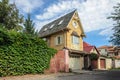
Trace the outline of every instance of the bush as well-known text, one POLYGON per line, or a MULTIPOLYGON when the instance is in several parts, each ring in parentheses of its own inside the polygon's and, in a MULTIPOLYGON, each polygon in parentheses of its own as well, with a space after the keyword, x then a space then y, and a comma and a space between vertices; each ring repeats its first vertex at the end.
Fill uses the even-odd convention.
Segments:
POLYGON ((93 60, 97 60, 99 58, 98 54, 92 53, 90 55, 90 59, 93 60))
POLYGON ((13 31, 9 31, 9 32, 6 30, 2 30, 1 28, 0 33, 0 76, 18 75, 29 74, 43 73, 44 70, 50 67, 49 66, 49 65, 51 57, 56 53, 56 50, 53 49, 48 47, 44 41, 37 37, 32 37, 28 35, 22 34, 24 33, 20 33, 13 31))

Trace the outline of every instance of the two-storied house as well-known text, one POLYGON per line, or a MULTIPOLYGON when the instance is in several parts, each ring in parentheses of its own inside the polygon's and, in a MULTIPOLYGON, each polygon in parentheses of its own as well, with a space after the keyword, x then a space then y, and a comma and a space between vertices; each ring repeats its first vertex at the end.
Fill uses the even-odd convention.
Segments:
POLYGON ((45 40, 46 40, 47 43, 49 47, 53 48, 58 50, 58 53, 56 54, 61 55, 62 53, 64 58, 63 61, 62 61, 61 60, 60 56, 56 58, 58 62, 56 62, 56 63, 58 67, 57 68, 61 67, 61 63, 61 62, 64 62, 62 65, 64 64, 66 65, 61 68, 67 69, 66 68, 66 66, 71 70, 78 69, 82 69, 84 66, 84 59, 83 54, 84 56, 83 47, 83 37, 85 37, 85 33, 84 32, 81 24, 80 19, 76 10, 75 10, 71 12, 51 22, 47 24, 42 27, 39 33, 39 36, 45 40), (61 51, 59 54, 59 50, 60 52, 62 49, 63 53, 61 51))

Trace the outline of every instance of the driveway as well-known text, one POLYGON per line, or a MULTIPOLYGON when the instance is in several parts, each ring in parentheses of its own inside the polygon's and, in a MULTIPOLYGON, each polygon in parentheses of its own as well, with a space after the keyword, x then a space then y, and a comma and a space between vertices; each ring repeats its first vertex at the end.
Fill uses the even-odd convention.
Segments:
POLYGON ((0 80, 120 80, 120 71, 92 71, 92 72, 78 73, 61 73, 57 74, 45 75, 27 75, 23 76, 9 77, 0 78, 0 80))

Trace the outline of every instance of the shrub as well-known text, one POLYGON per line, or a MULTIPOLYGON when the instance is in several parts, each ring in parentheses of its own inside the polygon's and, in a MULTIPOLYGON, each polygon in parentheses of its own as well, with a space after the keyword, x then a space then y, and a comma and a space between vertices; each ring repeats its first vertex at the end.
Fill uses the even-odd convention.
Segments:
POLYGON ((99 58, 98 54, 92 53, 90 55, 90 59, 93 60, 97 60, 99 58))

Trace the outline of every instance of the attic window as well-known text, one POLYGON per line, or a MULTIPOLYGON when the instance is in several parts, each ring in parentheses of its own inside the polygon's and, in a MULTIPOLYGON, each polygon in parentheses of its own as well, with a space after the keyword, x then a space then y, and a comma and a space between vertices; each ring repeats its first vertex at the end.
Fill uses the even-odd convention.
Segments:
POLYGON ((58 25, 62 24, 63 20, 61 20, 58 24, 58 25))
POLYGON ((46 28, 43 30, 46 31, 48 29, 46 28))
POLYGON ((53 23, 50 27, 50 29, 53 28, 54 24, 53 23))

